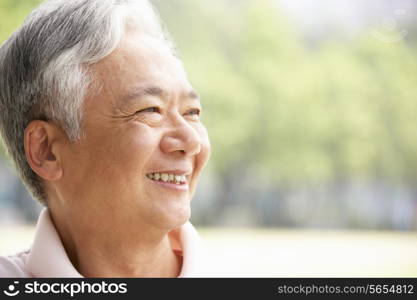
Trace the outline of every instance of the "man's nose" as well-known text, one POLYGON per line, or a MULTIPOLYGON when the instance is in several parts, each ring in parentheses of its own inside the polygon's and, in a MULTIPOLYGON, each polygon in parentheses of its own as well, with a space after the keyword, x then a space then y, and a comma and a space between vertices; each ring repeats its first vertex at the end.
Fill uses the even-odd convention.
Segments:
POLYGON ((175 153, 173 152, 183 153, 189 156, 197 155, 201 150, 201 138, 196 129, 195 129, 189 124, 185 121, 181 121, 174 126, 163 138, 161 142, 161 148, 163 152, 168 153, 175 153))

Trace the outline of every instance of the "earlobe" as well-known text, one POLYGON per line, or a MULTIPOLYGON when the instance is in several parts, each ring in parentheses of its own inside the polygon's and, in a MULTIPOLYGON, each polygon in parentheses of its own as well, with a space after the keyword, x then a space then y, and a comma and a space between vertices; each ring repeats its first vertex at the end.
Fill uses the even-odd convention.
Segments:
POLYGON ((24 139, 24 143, 26 158, 32 170, 36 173, 43 179, 49 181, 55 181, 61 179, 63 171, 55 145, 58 133, 55 126, 44 121, 37 120, 30 123, 25 130, 24 139))

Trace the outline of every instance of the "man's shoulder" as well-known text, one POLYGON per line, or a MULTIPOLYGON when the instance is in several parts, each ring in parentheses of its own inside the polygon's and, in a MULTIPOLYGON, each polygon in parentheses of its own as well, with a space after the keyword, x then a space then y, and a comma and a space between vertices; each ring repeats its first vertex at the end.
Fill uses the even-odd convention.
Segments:
POLYGON ((28 271, 26 265, 26 260, 30 250, 21 251, 14 255, 0 256, 0 277, 18 278, 27 277, 32 277, 28 271))

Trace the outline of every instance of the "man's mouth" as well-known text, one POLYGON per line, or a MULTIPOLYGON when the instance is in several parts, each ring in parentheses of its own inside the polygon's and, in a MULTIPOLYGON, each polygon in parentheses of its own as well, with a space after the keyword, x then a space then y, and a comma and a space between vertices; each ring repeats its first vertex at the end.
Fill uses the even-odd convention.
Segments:
POLYGON ((187 180, 186 175, 178 175, 170 173, 150 173, 145 176, 152 180, 157 181, 169 183, 173 183, 179 185, 183 185, 187 183, 187 180))

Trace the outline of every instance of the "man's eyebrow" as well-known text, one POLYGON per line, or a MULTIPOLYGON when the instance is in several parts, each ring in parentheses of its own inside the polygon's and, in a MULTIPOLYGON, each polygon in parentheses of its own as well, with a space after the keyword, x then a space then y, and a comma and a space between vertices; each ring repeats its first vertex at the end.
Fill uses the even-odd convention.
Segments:
POLYGON ((187 96, 189 98, 197 100, 200 100, 200 96, 198 95, 196 91, 192 90, 190 91, 189 92, 187 96))
MULTIPOLYGON (((165 96, 169 95, 169 92, 165 90, 161 87, 153 85, 147 85, 145 86, 140 86, 136 88, 126 96, 124 100, 129 101, 136 99, 139 99, 145 96, 157 96, 162 98, 165 96)), ((196 100, 200 100, 200 98, 196 91, 192 90, 182 93, 182 97, 188 98, 196 100)))
POLYGON ((161 88, 157 86, 139 86, 132 91, 128 94, 126 96, 124 100, 128 101, 144 97, 145 96, 157 96, 162 97, 164 94, 164 90, 161 88))

